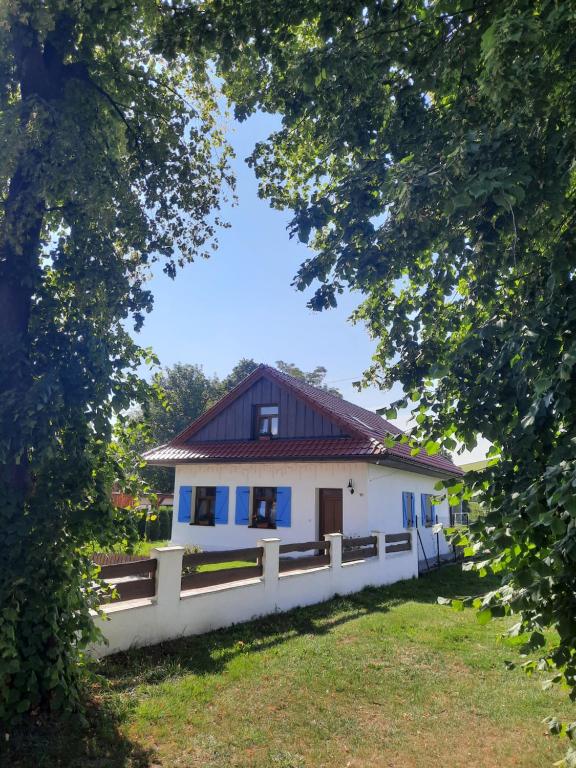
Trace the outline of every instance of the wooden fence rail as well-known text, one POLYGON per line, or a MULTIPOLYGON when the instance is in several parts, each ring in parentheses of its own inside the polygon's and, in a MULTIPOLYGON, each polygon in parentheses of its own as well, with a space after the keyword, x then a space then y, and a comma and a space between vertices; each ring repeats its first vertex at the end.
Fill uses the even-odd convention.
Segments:
POLYGON ((183 570, 181 580, 181 590, 189 590, 203 587, 214 586, 262 576, 262 559, 263 551, 261 547, 189 554, 183 556, 183 570), (199 566, 206 565, 231 563, 235 561, 242 561, 249 562, 254 561, 254 565, 225 568, 221 568, 217 570, 200 572, 196 570, 199 566))
POLYGON ((93 553, 90 557, 94 563, 101 566, 135 562, 149 559, 147 555, 138 555, 122 553, 93 553))
POLYGON ((234 561, 247 561, 256 560, 262 556, 262 547, 254 547, 252 548, 247 548, 231 550, 215 551, 186 554, 183 557, 183 567, 196 567, 200 565, 227 563, 234 561))
POLYGON ((378 556, 377 541, 377 536, 369 536, 367 537, 360 537, 344 539, 342 545, 342 562, 349 562, 378 556))
POLYGON ((385 534, 385 550, 387 554, 397 552, 409 551, 412 547, 412 535, 410 531, 397 534, 385 534))
POLYGON ((157 560, 144 558, 136 561, 119 563, 101 566, 99 576, 115 589, 116 594, 111 601, 123 601, 154 596, 156 591, 156 578, 157 560))
POLYGON ((288 544, 280 544, 280 554, 283 554, 293 552, 301 552, 313 550, 326 551, 330 550, 330 541, 307 541, 309 542, 304 542, 288 544))
POLYGON ((321 566, 330 564, 330 541, 309 541, 297 543, 280 545, 279 549, 280 553, 279 570, 282 573, 297 570, 315 568, 321 566), (316 550, 315 554, 302 557, 282 557, 282 555, 295 552, 307 552, 316 550))

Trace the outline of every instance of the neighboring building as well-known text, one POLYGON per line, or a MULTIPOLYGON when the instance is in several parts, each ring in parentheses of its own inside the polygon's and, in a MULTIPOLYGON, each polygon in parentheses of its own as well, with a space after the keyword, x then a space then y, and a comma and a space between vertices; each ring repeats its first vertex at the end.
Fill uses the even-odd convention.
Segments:
MULTIPOLYGON (((196 544, 207 550, 254 546, 258 538, 277 535, 285 542, 318 540, 326 533, 341 532, 348 536, 364 536, 375 530, 393 533, 417 526, 428 558, 436 554, 436 538, 431 527, 437 521, 449 525, 449 512, 446 499, 436 506, 431 503, 437 479, 463 474, 448 458, 421 453, 415 457, 406 443, 386 448, 385 438, 402 432, 378 415, 262 364, 233 390, 167 444, 148 451, 143 457, 152 465, 175 466, 175 513, 173 517, 172 542, 178 544, 196 544)), ((449 549, 441 535, 441 554, 449 549)))
POLYGON ((133 508, 138 504, 137 500, 132 495, 125 493, 121 491, 113 490, 111 494, 111 499, 113 504, 116 508, 123 509, 128 509, 133 508))
POLYGON ((174 495, 172 491, 172 493, 168 493, 157 491, 155 491, 156 499, 156 503, 158 507, 163 507, 165 506, 172 507, 174 502, 174 495))
POLYGON ((490 460, 487 458, 481 460, 465 463, 458 465, 462 472, 466 473, 472 471, 479 471, 485 469, 488 465, 490 460))
MULTIPOLYGON (((478 518, 484 515, 484 511, 481 504, 477 502, 468 501, 461 503, 457 507, 453 507, 451 511, 453 524, 456 525, 467 525, 478 518)), ((486 458, 477 461, 465 463, 459 465, 460 470, 465 474, 474 471, 482 471, 488 467, 490 459, 486 458)))
POLYGON ((137 498, 131 495, 121 491, 113 490, 111 496, 114 506, 121 509, 127 509, 132 508, 140 510, 145 509, 151 509, 152 507, 173 506, 174 498, 174 493, 152 492, 156 497, 154 502, 148 497, 137 498))

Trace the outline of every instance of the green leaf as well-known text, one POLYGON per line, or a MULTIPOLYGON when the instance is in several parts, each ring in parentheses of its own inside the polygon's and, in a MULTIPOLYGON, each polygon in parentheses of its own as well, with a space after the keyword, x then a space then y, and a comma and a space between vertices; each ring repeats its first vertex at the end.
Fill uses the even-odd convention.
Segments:
POLYGON ((484 625, 490 622, 492 618, 492 612, 489 607, 485 607, 476 614, 476 617, 479 624, 484 625))

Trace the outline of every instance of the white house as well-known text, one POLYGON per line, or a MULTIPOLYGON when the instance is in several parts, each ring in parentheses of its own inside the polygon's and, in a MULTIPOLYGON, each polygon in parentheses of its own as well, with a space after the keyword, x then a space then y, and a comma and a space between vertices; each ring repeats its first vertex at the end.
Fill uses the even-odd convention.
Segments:
MULTIPOLYGON (((386 436, 401 434, 399 429, 374 413, 262 364, 219 402, 168 443, 144 454, 149 464, 175 467, 175 487, 172 544, 197 544, 204 550, 251 547, 265 534, 262 529, 274 529, 284 543, 318 540, 325 534, 341 532, 346 536, 366 536, 373 530, 393 534, 412 527, 419 541, 420 557, 435 558, 438 541, 431 528, 436 521, 448 525, 450 518, 447 500, 432 505, 436 480, 463 474, 448 458, 423 452, 413 457, 407 444, 384 445, 386 436)), ((448 552, 443 535, 439 535, 440 554, 448 552)))

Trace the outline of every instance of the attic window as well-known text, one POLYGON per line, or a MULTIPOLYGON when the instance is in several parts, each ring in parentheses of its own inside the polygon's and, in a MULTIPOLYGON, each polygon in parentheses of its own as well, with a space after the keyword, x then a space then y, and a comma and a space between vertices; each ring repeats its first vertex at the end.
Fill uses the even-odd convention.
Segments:
POLYGON ((264 405, 257 407, 256 412, 255 434, 258 439, 263 438, 275 437, 278 435, 279 407, 276 405, 264 405))

